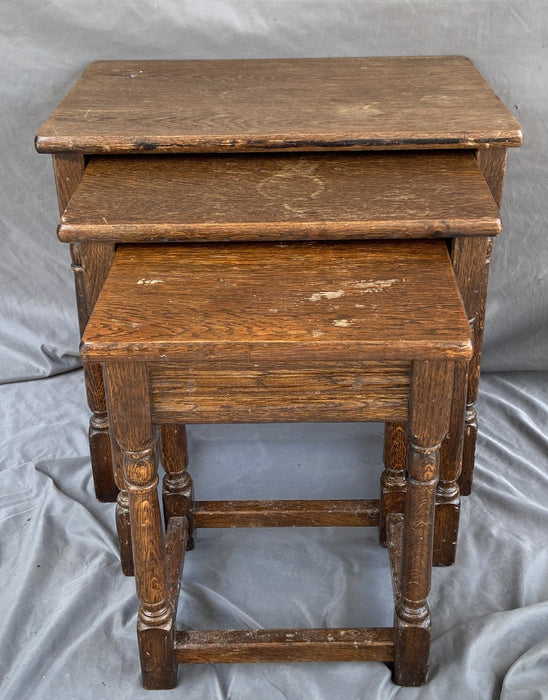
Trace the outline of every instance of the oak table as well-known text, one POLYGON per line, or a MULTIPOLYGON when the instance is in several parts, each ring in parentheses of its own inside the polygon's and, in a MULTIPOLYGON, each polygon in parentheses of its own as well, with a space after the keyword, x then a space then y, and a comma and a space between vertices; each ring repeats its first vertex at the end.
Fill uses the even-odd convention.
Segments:
MULTIPOLYGON (((208 170, 220 155, 230 156, 237 169, 256 152, 312 153, 320 168, 328 170, 339 152, 371 152, 381 165, 410 151, 468 150, 499 208, 501 201, 507 148, 521 145, 521 128, 468 59, 456 56, 428 57, 157 61, 98 61, 89 66, 37 134, 36 150, 52 154, 60 212, 64 211, 88 167, 99 187, 108 182, 110 165, 122 155, 157 159, 160 155, 187 156, 186 165, 208 170)), ((472 331, 474 347, 466 390, 465 373, 454 382, 455 406, 459 406, 466 391, 466 430, 450 431, 442 447, 441 492, 444 488, 443 464, 462 465, 460 491, 470 493, 477 430, 474 404, 477 395, 489 264, 491 259, 492 237, 500 228, 490 212, 489 222, 471 232, 454 222, 449 226, 440 218, 426 230, 417 225, 411 236, 449 237, 452 263, 472 331)), ((71 242, 72 265, 75 275, 80 327, 83 332, 113 260, 117 240, 101 235, 101 222, 95 222, 95 230, 71 232, 71 221, 63 220, 60 235, 71 242)), ((86 385, 91 412, 90 443, 96 493, 101 500, 116 499, 103 377, 100 365, 92 362, 86 366, 86 385)), ((130 221, 122 235, 125 242, 207 240, 208 230, 195 221, 193 232, 157 227, 144 231, 130 221)), ((385 460, 389 477, 401 473, 405 436, 401 423, 388 423, 385 460)), ((257 240, 266 229, 249 220, 247 230, 239 234, 236 220, 225 240, 257 240)), ((305 230, 294 225, 291 237, 324 238, 321 225, 305 230)), ((361 237, 360 227, 342 226, 336 237, 361 237)), ((177 426, 165 428, 166 444, 177 444, 177 426)), ((160 183, 153 206, 162 211, 162 188, 160 183)), ((458 492, 447 488, 444 499, 458 498, 458 492)), ((394 221, 391 236, 398 237, 398 221, 394 221)), ((387 201, 385 208, 388 212, 395 202, 387 201)))
POLYGON ((136 625, 144 687, 161 690, 175 687, 178 663, 324 661, 393 661, 394 682, 413 687, 426 682, 430 641, 430 614, 427 599, 430 588, 440 445, 448 427, 454 370, 472 357, 470 329, 444 241, 381 241, 241 242, 175 245, 121 244, 84 333, 81 350, 84 360, 103 363, 113 433, 122 453, 124 484, 129 503, 132 545, 122 543, 122 560, 132 560, 140 605, 136 625), (175 630, 179 585, 188 538, 194 527, 289 526, 376 526, 384 521, 391 562, 394 599, 393 627, 330 629, 175 630), (344 420, 404 421, 408 430, 409 451, 403 508, 387 497, 377 500, 207 501, 190 505, 181 473, 167 471, 162 492, 166 525, 165 538, 160 509, 153 424, 249 422, 250 417, 280 423, 296 418, 307 421, 344 420), (329 290, 335 290, 337 304, 332 306, 329 290))

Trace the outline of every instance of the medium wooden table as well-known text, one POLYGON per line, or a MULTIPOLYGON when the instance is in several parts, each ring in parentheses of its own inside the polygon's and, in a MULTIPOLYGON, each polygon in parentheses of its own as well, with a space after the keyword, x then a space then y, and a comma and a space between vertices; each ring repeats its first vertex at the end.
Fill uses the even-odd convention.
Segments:
MULTIPOLYGON (((241 154, 260 151, 309 152, 328 154, 322 168, 340 151, 376 151, 380 161, 393 157, 395 151, 466 149, 472 153, 498 208, 501 202, 507 148, 521 145, 521 128, 468 59, 462 57, 445 57, 226 60, 192 61, 99 61, 90 65, 37 134, 36 150, 52 154, 60 212, 64 211, 88 166, 106 183, 110 162, 121 154, 151 157, 160 154, 232 154, 237 168, 241 154)), ((464 372, 454 384, 455 406, 467 390, 466 431, 450 432, 442 448, 442 463, 462 463, 461 493, 470 493, 477 430, 474 403, 477 397, 488 275, 492 245, 493 227, 471 234, 455 225, 447 229, 441 221, 425 234, 451 236, 451 260, 472 329, 474 348, 466 391, 464 372)), ((70 221, 64 220, 60 232, 70 243, 75 276, 80 326, 82 333, 113 261, 116 240, 101 238, 99 220, 95 232, 70 232, 70 221)), ((86 369, 86 385, 91 412, 90 443, 96 491, 100 500, 114 500, 117 491, 113 476, 108 419, 101 365, 91 363, 86 369)), ((124 241, 162 241, 165 235, 157 230, 128 226, 124 241)), ((399 424, 390 424, 387 432, 393 459, 403 432, 399 424)), ((320 228, 301 235, 308 238, 325 238, 320 228)), ((165 240, 190 240, 180 229, 165 240)), ((154 206, 162 206, 161 186, 154 206)), ((195 161, 208 169, 207 157, 195 161)), ((234 225, 232 240, 240 237, 234 225)), ((203 229, 196 237, 208 238, 203 229)), ((399 235, 395 221, 392 236, 399 235)), ((421 237, 420 225, 413 235, 421 237)), ((242 237, 254 240, 249 231, 242 237)), ((359 227, 350 234, 360 236, 359 227)))

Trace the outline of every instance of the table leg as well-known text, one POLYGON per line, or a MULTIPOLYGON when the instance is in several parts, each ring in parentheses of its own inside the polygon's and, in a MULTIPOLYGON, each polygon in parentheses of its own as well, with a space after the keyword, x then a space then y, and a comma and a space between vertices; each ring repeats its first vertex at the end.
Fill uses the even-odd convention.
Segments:
POLYGON ((188 531, 187 550, 194 548, 194 526, 192 513, 193 505, 193 482, 187 470, 188 462, 188 451, 186 429, 183 424, 163 424, 161 428, 162 462, 165 472, 162 492, 164 515, 166 528, 170 517, 186 517, 188 522, 188 531))
POLYGON ((460 490, 458 482, 461 473, 464 432, 464 419, 466 400, 468 363, 464 362, 456 362, 455 366, 449 423, 446 437, 442 444, 440 452, 440 476, 436 491, 435 528, 434 533, 433 566, 449 566, 455 562, 460 513, 460 490))
POLYGON ((106 365, 109 410, 114 436, 121 449, 125 482, 129 497, 131 528, 135 569, 136 590, 140 601, 137 626, 138 638, 144 687, 150 689, 166 689, 175 687, 177 676, 177 666, 174 649, 175 624, 173 607, 169 597, 167 564, 158 492, 158 482, 150 408, 147 369, 145 363, 119 362, 106 365))
MULTIPOLYGON (((84 369, 88 402, 91 413, 89 432, 90 452, 96 496, 100 501, 116 501, 118 490, 114 477, 102 369, 100 365, 89 363, 84 369)), ((82 334, 112 262, 114 248, 113 244, 96 244, 76 243, 71 245, 72 270, 74 274, 80 333, 82 334)), ((62 213, 81 179, 85 166, 84 157, 80 154, 62 154, 53 156, 53 165, 60 213, 62 213)))
MULTIPOLYGON (((471 327, 474 346, 474 354, 469 366, 462 468, 459 483, 462 495, 470 495, 472 486, 477 430, 477 417, 475 408, 478 392, 488 278, 493 243, 491 238, 456 238, 453 244, 452 257, 456 277, 471 327)), ((478 166, 489 186, 494 199, 499 207, 501 203, 506 160, 506 148, 490 148, 477 150, 478 166)))
POLYGON ((406 423, 390 422, 385 424, 384 449, 383 459, 384 469, 381 476, 380 498, 379 543, 386 548, 388 544, 387 519, 391 513, 403 513, 406 488, 407 448, 406 423))
POLYGON ((434 527, 435 493, 438 475, 440 445, 447 429, 450 405, 449 398, 452 384, 453 362, 413 362, 408 430, 408 471, 401 561, 394 622, 396 644, 394 670, 395 684, 406 686, 419 686, 426 681, 430 643, 430 614, 427 597, 430 590, 434 527))

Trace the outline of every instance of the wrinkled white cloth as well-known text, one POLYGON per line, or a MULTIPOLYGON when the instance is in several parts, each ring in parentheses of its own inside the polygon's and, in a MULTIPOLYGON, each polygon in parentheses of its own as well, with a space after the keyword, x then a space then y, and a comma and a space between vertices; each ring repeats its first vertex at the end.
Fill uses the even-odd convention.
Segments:
MULTIPOLYGON (((87 449, 87 421, 82 374, 79 370, 55 377, 0 387, 0 400, 6 419, 0 427, 0 573, 3 613, 0 619, 0 696, 4 700, 90 699, 183 697, 189 700, 280 700, 383 700, 387 698, 539 700, 548 696, 548 475, 546 470, 548 410, 548 373, 531 372, 483 375, 479 402, 480 428, 474 493, 463 501, 457 561, 452 567, 434 569, 430 601, 433 621, 430 682, 421 689, 403 689, 392 685, 387 667, 379 663, 181 665, 177 689, 152 693, 141 688, 135 628, 137 605, 133 579, 122 576, 119 566, 114 523, 114 504, 98 504, 93 493, 87 449)), ((199 530, 195 549, 186 556, 179 610, 179 626, 199 629, 227 628, 392 625, 392 596, 387 553, 378 544, 374 528, 199 530)), ((210 426, 189 426, 190 467, 198 499, 377 497, 382 453, 382 424, 322 424, 210 426)))

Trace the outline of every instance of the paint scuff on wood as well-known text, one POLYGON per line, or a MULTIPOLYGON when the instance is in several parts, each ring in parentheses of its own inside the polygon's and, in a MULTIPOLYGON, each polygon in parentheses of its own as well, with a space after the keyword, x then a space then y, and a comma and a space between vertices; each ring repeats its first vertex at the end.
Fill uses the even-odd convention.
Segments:
POLYGON ((342 297, 344 294, 344 290, 341 289, 336 291, 328 291, 316 292, 312 294, 309 298, 310 301, 315 302, 319 301, 323 298, 328 299, 333 299, 342 297))

